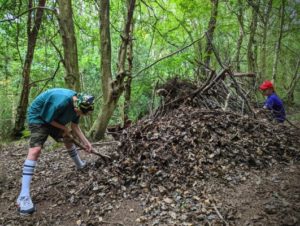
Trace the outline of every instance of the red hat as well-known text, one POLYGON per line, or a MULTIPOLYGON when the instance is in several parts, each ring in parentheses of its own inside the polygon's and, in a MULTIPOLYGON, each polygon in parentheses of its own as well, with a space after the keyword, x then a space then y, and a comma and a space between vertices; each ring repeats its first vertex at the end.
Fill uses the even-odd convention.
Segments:
POLYGON ((272 82, 268 80, 264 81, 259 87, 260 90, 265 90, 270 88, 274 88, 272 82))

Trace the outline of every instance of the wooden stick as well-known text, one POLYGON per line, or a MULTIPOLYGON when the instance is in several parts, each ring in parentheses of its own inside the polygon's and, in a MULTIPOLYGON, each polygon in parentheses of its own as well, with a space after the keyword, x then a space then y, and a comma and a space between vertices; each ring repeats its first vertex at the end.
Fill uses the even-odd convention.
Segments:
POLYGON ((247 106, 253 115, 254 118, 256 118, 255 112, 253 110, 248 100, 244 94, 241 90, 237 82, 234 77, 232 72, 229 70, 227 71, 230 77, 234 83, 235 87, 235 88, 237 92, 244 100, 247 106))
MULTIPOLYGON (((255 77, 256 75, 256 74, 251 72, 245 73, 233 72, 232 76, 237 77, 255 77)), ((226 73, 226 76, 230 76, 231 75, 226 73)))
POLYGON ((213 206, 213 207, 219 218, 227 225, 230 225, 228 223, 223 217, 220 213, 214 203, 213 206))
POLYGON ((121 143, 118 141, 107 141, 105 142, 95 142, 91 144, 94 146, 102 146, 114 144, 120 145, 121 143))
POLYGON ((167 106, 171 104, 175 103, 179 101, 186 100, 188 97, 195 98, 196 95, 200 93, 203 93, 211 88, 224 74, 227 70, 228 69, 223 69, 213 80, 213 81, 208 80, 208 84, 205 84, 196 90, 192 93, 184 96, 179 97, 172 101, 165 104, 165 106, 167 106))
MULTIPOLYGON (((99 153, 92 148, 91 153, 100 157, 105 161, 109 159, 111 159, 110 156, 100 153, 99 153)), ((85 149, 84 145, 81 143, 71 135, 70 134, 66 135, 69 137, 67 138, 70 138, 72 142, 75 142, 73 143, 82 149, 85 149)))

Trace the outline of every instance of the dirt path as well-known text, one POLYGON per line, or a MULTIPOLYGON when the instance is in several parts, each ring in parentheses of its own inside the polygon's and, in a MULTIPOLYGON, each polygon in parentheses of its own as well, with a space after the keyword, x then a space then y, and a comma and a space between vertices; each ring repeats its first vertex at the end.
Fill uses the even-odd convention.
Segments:
MULTIPOLYGON (((222 200, 224 207, 230 210, 233 214, 232 218, 235 225, 300 225, 300 167, 299 163, 293 163, 287 165, 281 164, 264 171, 253 171, 247 180, 243 183, 236 186, 221 186, 216 192, 216 198, 222 200)), ((227 218, 231 218, 229 215, 227 218)))

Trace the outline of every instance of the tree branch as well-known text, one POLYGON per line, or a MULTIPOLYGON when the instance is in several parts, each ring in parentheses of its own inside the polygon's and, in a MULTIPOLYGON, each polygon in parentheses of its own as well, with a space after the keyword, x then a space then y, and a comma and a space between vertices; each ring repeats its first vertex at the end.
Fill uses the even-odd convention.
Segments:
POLYGON ((62 62, 65 67, 65 61, 63 56, 60 50, 59 49, 51 39, 50 38, 50 42, 51 44, 54 48, 58 54, 60 58, 60 62, 62 62))
POLYGON ((59 61, 56 69, 53 75, 50 77, 43 79, 34 81, 30 83, 29 82, 29 86, 31 86, 35 84, 40 82, 47 81, 45 85, 44 84, 44 88, 45 86, 48 82, 49 80, 53 80, 55 77, 60 67, 60 65, 61 61, 59 61))
POLYGON ((37 9, 45 9, 51 11, 57 16, 57 12, 56 9, 51 8, 47 7, 41 7, 37 6, 39 7, 34 7, 27 10, 16 16, 12 18, 8 18, 6 19, 0 20, 0 23, 5 22, 7 22, 15 20, 19 18, 27 13, 37 9))
POLYGON ((163 60, 172 56, 188 48, 197 42, 199 42, 202 38, 203 40, 204 34, 203 36, 184 47, 180 49, 175 51, 175 52, 169 54, 155 61, 149 65, 137 72, 133 77, 134 78, 136 77, 146 70, 163 60))

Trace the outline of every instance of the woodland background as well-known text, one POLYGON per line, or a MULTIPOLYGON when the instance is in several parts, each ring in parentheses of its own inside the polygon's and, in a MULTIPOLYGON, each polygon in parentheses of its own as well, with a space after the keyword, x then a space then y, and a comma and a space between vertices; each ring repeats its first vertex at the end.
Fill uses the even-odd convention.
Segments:
POLYGON ((274 80, 276 91, 286 104, 294 109, 299 107, 300 101, 299 69, 300 53, 300 0, 188 0, 129 0, 125 1, 91 0, 38 0, 0 0, 0 96, 1 100, 0 115, 0 138, 26 136, 26 111, 33 98, 46 89, 54 87, 66 87, 96 95, 96 108, 92 116, 83 120, 82 126, 91 137, 98 139, 102 137, 108 124, 122 124, 128 119, 135 121, 153 110, 159 103, 159 98, 155 94, 156 88, 174 76, 191 80, 198 85, 206 80, 211 70, 219 71, 222 69, 216 55, 224 66, 235 72, 255 72, 256 78, 243 78, 253 102, 262 102, 263 98, 257 91, 258 84, 266 79, 274 80))

